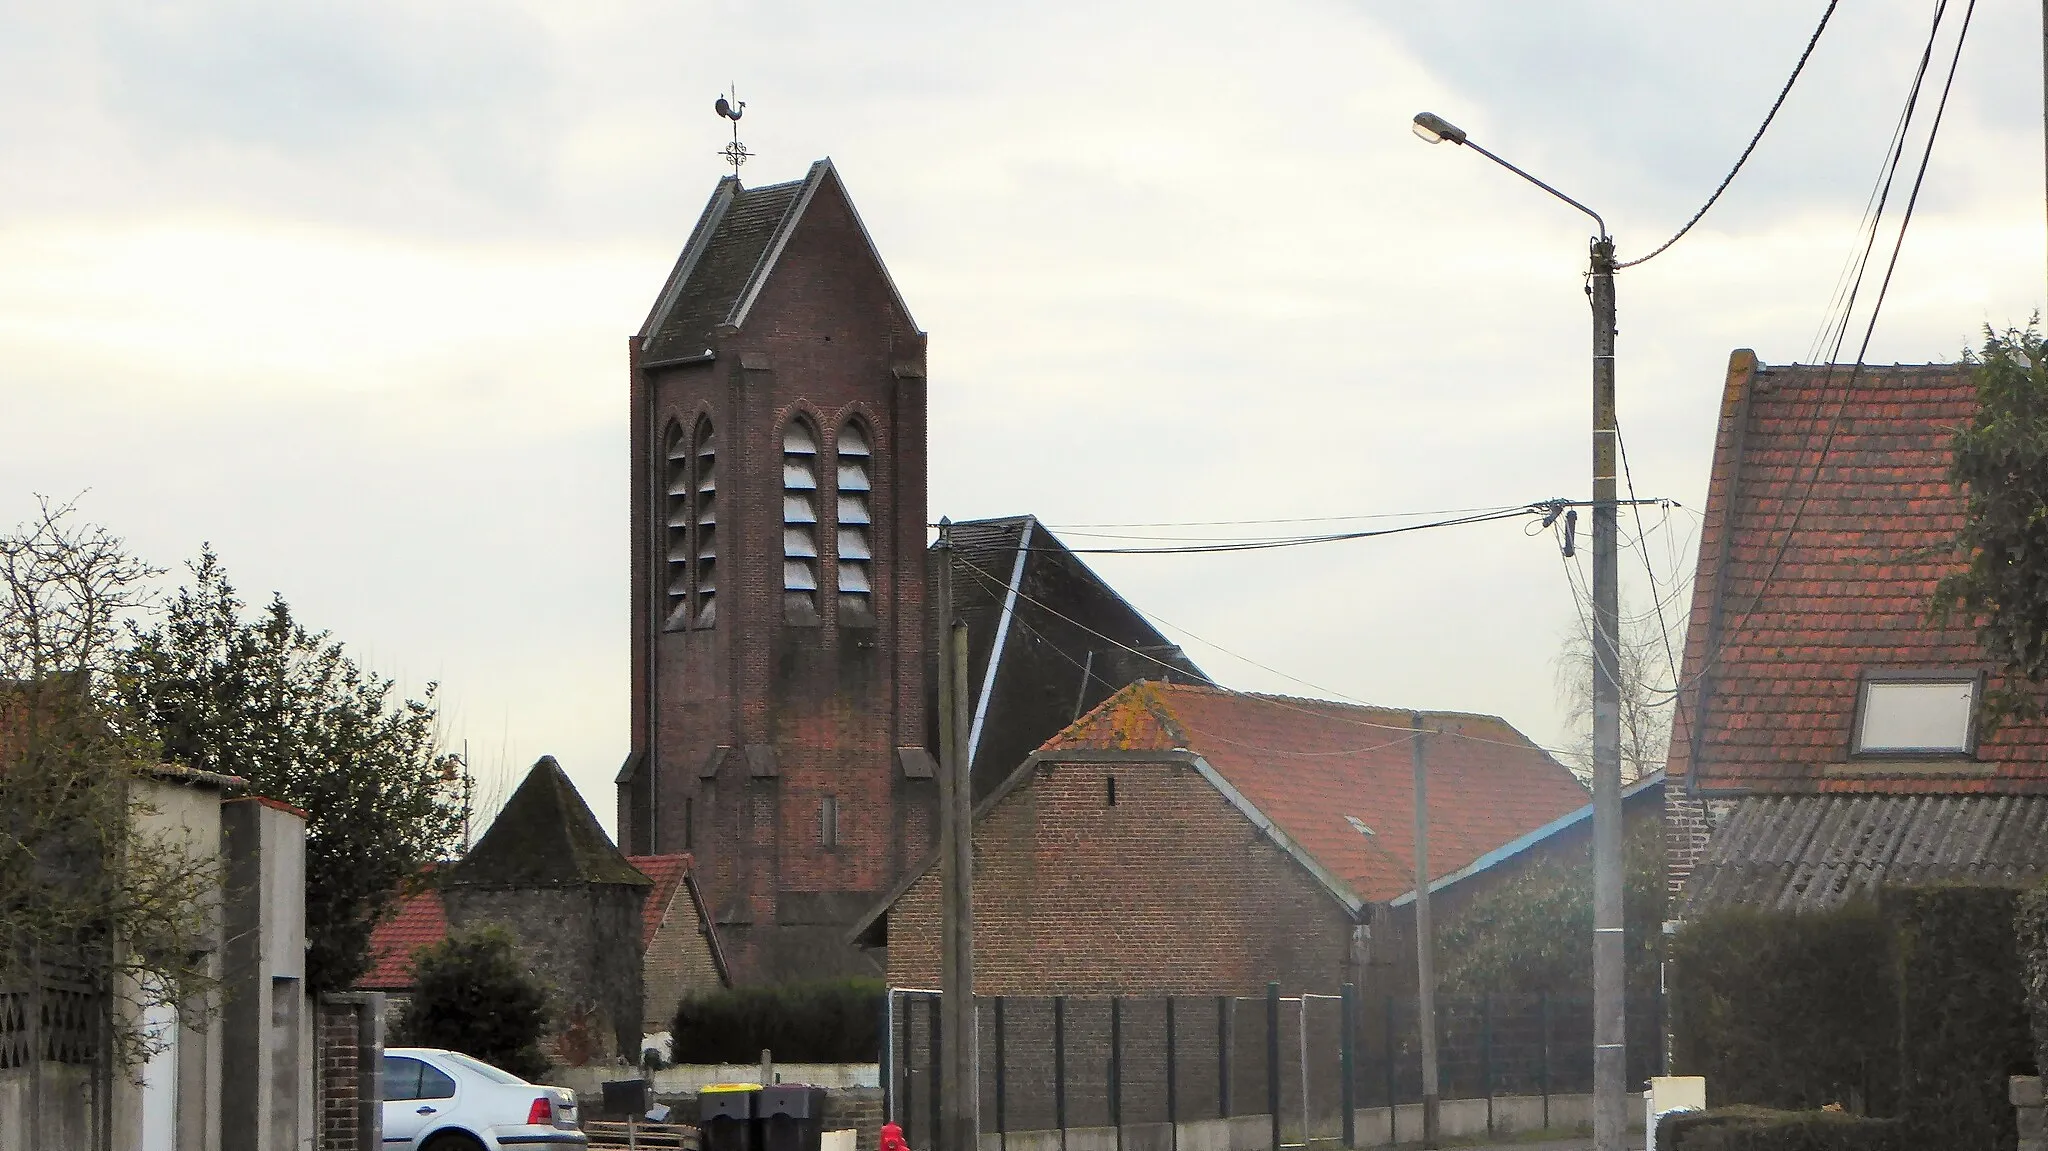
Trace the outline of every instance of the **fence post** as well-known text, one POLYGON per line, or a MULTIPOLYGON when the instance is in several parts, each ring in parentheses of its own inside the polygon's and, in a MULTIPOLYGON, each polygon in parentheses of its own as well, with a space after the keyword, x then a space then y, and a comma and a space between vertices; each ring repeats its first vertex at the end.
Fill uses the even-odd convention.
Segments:
POLYGON ((1342 1017, 1340 1024, 1340 1057, 1342 1081, 1340 1096, 1342 1144, 1345 1148, 1356 1148, 1355 1113, 1355 986, 1348 982, 1341 986, 1340 1006, 1342 1017))
POLYGON ((1227 1120, 1232 1115, 1231 1086, 1230 1074, 1232 1059, 1232 1018, 1236 998, 1227 996, 1217 996, 1218 1043, 1218 1117, 1227 1120))
POLYGON ((1279 1057, 1279 983, 1268 982, 1266 992, 1266 1067, 1267 1105, 1270 1118, 1270 1151, 1279 1151, 1282 1145, 1281 1128, 1279 1057))
POLYGON ((1111 1126, 1115 1129, 1116 1148, 1123 1151, 1124 1138, 1121 1103, 1121 996, 1111 996, 1109 1005, 1110 1015, 1108 1097, 1111 1126))
POLYGON ((1551 1084, 1550 1051, 1551 1016, 1549 995, 1546 991, 1538 994, 1541 1033, 1539 1070, 1542 1099, 1544 1127, 1547 1131, 1551 1127, 1550 1106, 1551 1084))
POLYGON ((893 1015, 894 988, 885 988, 885 995, 881 1009, 881 1048, 878 1061, 878 1081, 884 1089, 883 1108, 885 1122, 894 1122, 896 1115, 893 1049, 895 1038, 893 1015))
POLYGON ((999 1139, 999 1147, 1007 1151, 1005 1056, 1005 996, 998 995, 993 998, 993 1036, 995 1068, 994 1089, 995 1116, 999 1139))
POLYGON ((1067 1151, 1067 1124, 1065 1075, 1065 1037, 1064 1032, 1065 996, 1055 996, 1053 1002, 1053 1021, 1055 1117, 1060 1134, 1060 1151, 1067 1151))
POLYGON ((1171 1151, 1178 1151, 1177 1067, 1175 1001, 1170 994, 1165 1000, 1165 1046, 1166 1050, 1165 1079, 1167 1117, 1171 1151))
POLYGON ((1383 1028, 1383 1050, 1385 1057, 1385 1079, 1388 1116, 1388 1143, 1397 1143, 1397 1073, 1395 1055, 1395 1023, 1394 1019, 1395 1001, 1391 994, 1384 997, 1383 1028))
POLYGON ((1486 1099, 1487 1113, 1487 1131, 1490 1136, 1495 1130, 1494 1105, 1494 1086, 1492 1052, 1493 1031, 1492 1027, 1491 992, 1483 992, 1481 1004, 1481 1064, 1482 1084, 1486 1099))
POLYGON ((937 994, 927 998, 931 1064, 928 1077, 931 1129, 929 1138, 933 1146, 937 1146, 946 1138, 943 1120, 943 1076, 939 1073, 943 1063, 943 1047, 941 998, 937 994))

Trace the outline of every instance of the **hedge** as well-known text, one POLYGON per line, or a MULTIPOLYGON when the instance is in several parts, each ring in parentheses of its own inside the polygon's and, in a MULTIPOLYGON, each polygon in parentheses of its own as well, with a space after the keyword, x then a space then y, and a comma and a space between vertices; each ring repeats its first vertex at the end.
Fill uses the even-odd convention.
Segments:
POLYGON ((1717 910, 1691 922, 1670 941, 1671 976, 1669 987, 1674 1074, 1705 1075, 1714 1099, 1796 1110, 1836 1103, 1873 1114, 1889 1114, 1897 1091, 1897 1000, 1887 927, 1874 906, 1863 904, 1836 911, 1793 915, 1745 909, 1717 910))
POLYGON ((2015 924, 2021 890, 2015 887, 1945 885, 1883 890, 1879 910, 1894 927, 1900 992, 1900 1115, 1910 1132, 1925 1146, 2003 1151, 2016 1145, 2015 1115, 2007 1096, 2009 1075, 2033 1072, 2035 1060, 2015 924))
POLYGON ((2032 1022, 2036 1069, 2048 1067, 2048 885, 2022 892, 2016 912, 2016 933, 2022 966, 2023 988, 2032 1022))
POLYGON ((1910 1145, 1900 1121, 1821 1111, 1778 1111, 1748 1105, 1666 1115, 1659 1122, 1657 1146, 1675 1151, 1905 1151, 1910 1145))
POLYGON ((766 1049, 780 1062, 808 1063, 873 1062, 878 1060, 885 984, 874 980, 845 980, 729 989, 685 998, 679 1005, 671 1036, 672 1063, 754 1063, 766 1049))

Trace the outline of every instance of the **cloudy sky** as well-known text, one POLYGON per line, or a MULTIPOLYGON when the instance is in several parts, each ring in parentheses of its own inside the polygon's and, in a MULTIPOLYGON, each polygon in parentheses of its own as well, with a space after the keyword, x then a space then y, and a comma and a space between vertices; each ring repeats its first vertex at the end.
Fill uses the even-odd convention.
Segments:
MULTIPOLYGON (((832 155, 932 346, 931 510, 958 518, 1031 511, 1081 545, 1095 526, 1374 515, 1519 503, 1588 489, 1584 219, 1470 152, 1416 141, 1408 117, 1428 108, 1604 212, 1626 257, 1663 240, 1718 181, 1771 102, 1824 0, 1430 0, 1269 0, 1265 3, 558 3, 0 2, 0 524, 25 517, 37 492, 67 498, 172 568, 211 541, 252 600, 276 590, 384 674, 443 685, 446 739, 501 776, 555 753, 607 824, 627 736, 626 347, 716 178, 727 128, 709 104, 731 82, 747 102, 748 183, 787 180, 832 155)), ((1554 544, 1507 522, 1308 549, 1222 557, 1102 557, 1099 568, 1223 682, 1250 688, 1501 714, 1544 743, 1567 743, 1551 665, 1576 611, 1554 544)), ((1621 281, 1620 406, 1640 493, 1700 506, 1726 356, 1740 346, 1778 363, 1809 359, 1924 38, 1934 0, 1848 0, 1752 165, 1698 232, 1621 281)), ((1986 324, 2020 323, 2041 306, 2044 268, 2039 14, 1988 3, 1977 15, 1922 200, 1870 358, 1883 362, 1951 359, 1986 324)), ((1648 519, 1657 585, 1690 573, 1698 516, 1682 509, 1648 519)), ((1142 531, 1200 537, 1267 529, 1207 526, 1142 531)), ((1629 552, 1629 595, 1648 604, 1641 559, 1629 552)))

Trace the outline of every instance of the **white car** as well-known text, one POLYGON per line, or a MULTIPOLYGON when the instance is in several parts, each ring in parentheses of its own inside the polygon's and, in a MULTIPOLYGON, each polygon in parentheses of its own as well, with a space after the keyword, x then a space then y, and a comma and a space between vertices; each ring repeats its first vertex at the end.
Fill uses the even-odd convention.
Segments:
POLYGON ((382 1064, 383 1151, 503 1151, 526 1148, 547 1151, 559 1147, 585 1148, 588 1142, 578 1120, 575 1093, 564 1088, 531 1084, 510 1073, 458 1052, 426 1048, 389 1048, 384 1052, 382 1064))

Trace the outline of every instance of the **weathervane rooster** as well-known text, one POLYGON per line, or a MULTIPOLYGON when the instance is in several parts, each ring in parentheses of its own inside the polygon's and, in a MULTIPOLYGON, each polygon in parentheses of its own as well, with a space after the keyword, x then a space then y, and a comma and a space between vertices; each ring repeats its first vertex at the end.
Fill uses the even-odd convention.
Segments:
POLYGON ((732 122, 732 141, 720 152, 732 167, 736 178, 742 164, 753 155, 738 138, 738 123, 743 115, 746 103, 737 99, 735 87, 728 95, 720 95, 713 106, 718 115, 732 122))

